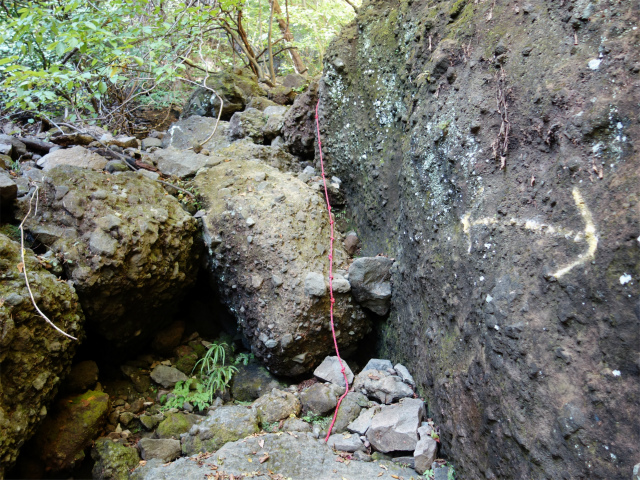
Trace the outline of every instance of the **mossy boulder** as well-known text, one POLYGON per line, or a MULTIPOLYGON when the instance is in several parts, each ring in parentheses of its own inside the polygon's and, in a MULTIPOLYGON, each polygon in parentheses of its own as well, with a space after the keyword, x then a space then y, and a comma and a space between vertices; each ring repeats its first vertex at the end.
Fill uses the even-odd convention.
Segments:
MULTIPOLYGON (((41 188, 38 212, 30 217, 25 225, 33 237, 64 258, 65 273, 76 289, 85 314, 94 331, 110 342, 111 347, 123 347, 141 342, 155 332, 165 322, 170 321, 170 316, 189 286, 194 283, 198 267, 197 221, 183 209, 177 199, 167 194, 160 184, 134 172, 111 175, 71 166, 59 166, 48 171, 41 188)), ((19 217, 29 208, 23 201, 20 205, 19 217)))
POLYGON ((123 445, 108 438, 101 438, 96 441, 90 455, 95 462, 92 472, 93 478, 99 480, 129 480, 129 471, 138 466, 140 460, 137 449, 123 445))
POLYGON ((238 370, 234 375, 232 379, 231 392, 233 398, 243 402, 255 400, 265 393, 269 392, 274 388, 280 387, 278 380, 262 366, 257 363, 251 363, 247 365, 237 365, 238 370))
POLYGON ((109 407, 109 395, 105 393, 91 390, 73 397, 64 397, 58 400, 34 436, 32 450, 46 465, 50 471, 59 471, 71 468, 85 457, 84 449, 97 437, 106 420, 109 407))
MULTIPOLYGON (((17 458, 20 447, 32 436, 38 424, 42 421, 62 379, 68 371, 79 342, 66 337, 57 332, 36 312, 29 295, 21 268, 20 244, 0 233, 0 478, 4 476, 4 472, 12 466, 17 458)), ((84 318, 77 296, 73 288, 44 269, 31 250, 26 249, 25 254, 26 268, 33 293, 40 309, 59 327, 71 335, 82 339, 84 318)))
POLYGON ((192 352, 187 353, 179 358, 175 363, 175 367, 182 372, 187 375, 191 374, 198 360, 198 354, 194 351, 190 351, 192 352))
POLYGON ((191 431, 182 440, 182 452, 186 455, 192 455, 201 452, 212 452, 217 450, 225 444, 244 438, 259 431, 257 414, 254 409, 240 406, 225 406, 217 409, 197 426, 197 431, 191 431))
POLYGON ((253 96, 266 96, 266 92, 258 84, 252 75, 240 69, 233 73, 225 71, 213 74, 207 79, 207 88, 201 87, 196 88, 184 108, 180 118, 187 118, 193 115, 197 115, 205 117, 217 117, 220 109, 220 101, 211 90, 212 88, 223 99, 222 112, 222 120, 229 120, 235 112, 243 110, 253 96))
POLYGON ((156 430, 156 436, 159 438, 171 438, 180 439, 180 434, 188 432, 191 427, 202 417, 176 412, 178 413, 169 413, 165 414, 165 418, 158 426, 156 430))

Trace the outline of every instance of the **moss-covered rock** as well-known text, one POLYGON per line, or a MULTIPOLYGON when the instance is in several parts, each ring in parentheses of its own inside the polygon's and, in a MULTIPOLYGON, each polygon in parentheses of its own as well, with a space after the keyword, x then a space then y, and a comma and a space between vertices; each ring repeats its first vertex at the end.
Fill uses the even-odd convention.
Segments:
MULTIPOLYGON (((57 332, 36 312, 29 295, 21 269, 20 245, 0 233, 0 477, 14 464, 20 448, 33 434, 37 426, 44 418, 61 380, 67 373, 79 342, 70 339, 57 332)), ((45 270, 30 250, 25 250, 25 258, 30 284, 39 307, 57 326, 72 335, 82 339, 84 316, 74 289, 45 270)))
POLYGON ((56 401, 54 407, 39 428, 33 438, 32 453, 38 456, 46 465, 48 470, 59 471, 71 468, 79 461, 83 460, 85 456, 84 450, 98 435, 105 422, 109 408, 109 394, 90 390, 80 395, 73 397, 64 397, 56 401))
MULTIPOLYGON (((234 112, 243 110, 253 96, 266 96, 266 92, 260 87, 253 76, 245 71, 239 70, 235 73, 229 72, 221 72, 210 75, 207 81, 207 86, 215 91, 223 99, 222 114, 222 120, 229 120, 234 112)), ((211 90, 203 87, 198 87, 194 91, 183 110, 181 118, 186 118, 193 115, 212 117, 217 117, 220 106, 220 100, 213 94, 211 90)))
POLYGON ((108 438, 101 438, 96 441, 91 453, 91 457, 95 462, 92 473, 94 479, 103 480, 129 480, 129 471, 138 466, 140 460, 137 449, 125 446, 108 438))
POLYGON ((176 361, 175 366, 176 368, 187 375, 191 374, 198 360, 198 355, 194 350, 182 356, 176 361))
POLYGON ((237 365, 238 371, 233 375, 231 387, 231 394, 234 399, 245 402, 255 400, 264 394, 275 388, 281 387, 279 381, 262 366, 258 362, 246 365, 237 365))
POLYGON ((158 438, 171 438, 180 439, 180 434, 188 432, 191 427, 199 418, 196 416, 177 412, 179 413, 169 413, 165 414, 165 418, 158 426, 155 433, 158 438))
POLYGON ((190 431, 182 440, 182 452, 186 455, 192 455, 201 452, 212 452, 217 450, 226 443, 236 441, 259 431, 257 414, 254 409, 238 406, 225 406, 217 409, 198 426, 197 432, 190 431))
MULTIPOLYGON (((199 253, 196 240, 197 224, 174 197, 168 195, 158 183, 134 172, 111 175, 71 166, 60 166, 48 171, 41 188, 40 202, 37 215, 32 215, 26 225, 33 236, 64 258, 65 271, 77 290, 87 320, 95 331, 111 342, 111 346, 120 347, 140 342, 158 329, 170 316, 188 287, 195 282, 199 253)), ((28 205, 20 205, 20 216, 28 205)))

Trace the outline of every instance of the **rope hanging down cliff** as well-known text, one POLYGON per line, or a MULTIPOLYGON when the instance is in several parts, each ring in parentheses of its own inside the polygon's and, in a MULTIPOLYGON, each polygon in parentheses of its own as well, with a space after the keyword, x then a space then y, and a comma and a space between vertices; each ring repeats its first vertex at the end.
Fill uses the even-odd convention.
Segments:
POLYGON ((342 401, 349 392, 349 382, 345 371, 345 367, 340 356, 334 324, 334 306, 335 300, 333 294, 333 255, 334 233, 334 219, 332 215, 328 192, 324 166, 318 113, 319 101, 316 105, 315 114, 321 171, 324 186, 324 190, 329 218, 330 228, 330 247, 328 256, 329 262, 329 282, 330 304, 330 322, 333 340, 336 353, 345 382, 345 392, 338 400, 334 415, 326 436, 325 443, 329 439, 342 401))

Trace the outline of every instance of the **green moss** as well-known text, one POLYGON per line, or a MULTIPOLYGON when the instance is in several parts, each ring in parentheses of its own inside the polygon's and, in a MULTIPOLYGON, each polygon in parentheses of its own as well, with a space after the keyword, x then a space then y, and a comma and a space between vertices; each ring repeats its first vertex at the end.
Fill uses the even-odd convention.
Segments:
POLYGON ((467 0, 457 0, 452 6, 450 10, 449 9, 449 14, 451 18, 454 18, 458 16, 465 6, 467 2, 467 0))
POLYGON ((156 433, 159 438, 172 438, 179 439, 181 433, 185 433, 189 431, 193 423, 188 420, 187 416, 181 413, 168 413, 165 418, 158 426, 156 433))

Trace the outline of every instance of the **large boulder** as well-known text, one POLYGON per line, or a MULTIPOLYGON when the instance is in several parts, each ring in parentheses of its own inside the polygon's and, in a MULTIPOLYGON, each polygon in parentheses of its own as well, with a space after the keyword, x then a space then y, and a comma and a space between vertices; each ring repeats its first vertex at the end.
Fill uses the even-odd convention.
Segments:
POLYGON ((221 72, 210 75, 207 80, 207 87, 197 87, 189 98, 180 118, 187 118, 193 115, 212 117, 218 118, 220 106, 220 99, 210 90, 212 89, 223 99, 222 112, 222 120, 229 120, 234 112, 243 110, 253 96, 266 96, 266 92, 258 85, 253 76, 239 69, 237 73, 221 72))
POLYGON ((245 160, 254 159, 258 159, 269 165, 285 172, 296 172, 301 169, 299 159, 286 151, 283 147, 277 146, 268 146, 255 144, 251 139, 247 138, 235 141, 228 146, 218 150, 212 154, 212 159, 209 164, 211 165, 226 162, 232 159, 241 159, 245 160))
POLYGON ((413 2, 365 0, 354 22, 344 28, 325 55, 321 108, 322 141, 329 169, 340 179, 366 257, 382 253, 395 257, 391 314, 378 339, 391 357, 407 366, 436 407, 433 420, 440 425, 443 454, 455 460, 456 470, 463 478, 627 478, 640 457, 640 419, 637 402, 640 379, 639 277, 640 127, 638 120, 640 59, 639 30, 628 25, 638 20, 637 2, 608 3, 606 15, 597 2, 494 2, 417 0, 413 2))
POLYGON ((157 167, 164 175, 175 176, 182 179, 194 176, 198 170, 208 165, 214 164, 217 161, 213 158, 205 155, 195 153, 193 150, 185 150, 172 147, 157 150, 149 155, 152 161, 157 164, 157 167))
POLYGON ((234 113, 229 123, 228 135, 231 140, 235 140, 247 137, 251 139, 255 143, 260 144, 264 143, 264 134, 263 130, 267 123, 268 117, 260 110, 253 108, 249 108, 241 112, 234 113))
POLYGON ((297 433, 293 435, 284 435, 276 433, 252 437, 226 444, 213 455, 204 457, 197 462, 187 458, 180 459, 166 466, 160 461, 150 461, 136 469, 130 477, 134 480, 169 480, 179 478, 200 478, 215 471, 223 476, 232 475, 237 478, 251 472, 251 478, 258 480, 267 480, 275 478, 288 478, 292 480, 359 479, 376 479, 382 471, 385 478, 400 478, 409 479, 416 474, 414 470, 388 462, 370 462, 346 461, 335 453, 323 440, 317 439, 310 433, 297 433))
MULTIPOLYGON (((42 186, 37 214, 28 219, 26 226, 34 238, 54 251, 62 260, 66 274, 76 288, 85 314, 92 328, 117 347, 131 344, 152 334, 164 320, 168 320, 172 310, 188 287, 194 283, 198 264, 198 250, 195 243, 197 228, 196 220, 184 211, 176 199, 167 195, 159 184, 131 171, 113 176, 78 167, 58 166, 47 172, 42 186)), ((27 207, 24 200, 20 206, 22 216, 27 207)))
POLYGON ((227 147, 230 143, 227 137, 228 121, 223 121, 217 122, 216 118, 198 116, 197 114, 173 123, 162 140, 161 148, 167 148, 171 147, 181 150, 193 149, 199 146, 211 152, 227 147))
POLYGON ((282 131, 285 142, 290 152, 304 158, 313 159, 315 153, 316 135, 315 108, 318 101, 318 82, 314 81, 310 85, 307 91, 295 99, 292 106, 285 114, 282 131))
POLYGON ((47 469, 51 471, 60 471, 72 468, 85 457, 84 449, 96 438, 106 422, 109 406, 109 395, 105 393, 91 390, 73 397, 64 397, 57 400, 53 408, 37 431, 29 448, 29 454, 37 457, 45 464, 47 469))
MULTIPOLYGON (((306 295, 303 281, 309 271, 328 275, 327 253, 329 234, 329 224, 322 197, 308 186, 290 174, 285 174, 263 163, 246 159, 234 159, 206 170, 196 176, 195 184, 209 206, 203 219, 204 236, 209 252, 209 271, 219 286, 222 301, 237 315, 239 326, 251 345, 253 351, 273 373, 294 376, 313 369, 334 348, 327 318, 330 300, 328 295, 320 297, 306 295)), ((337 294, 334 314, 339 346, 345 349, 354 345, 371 328, 362 311, 352 303, 350 295, 337 294)), ((337 241, 333 253, 334 268, 346 267, 347 254, 337 241)))
POLYGON ((47 171, 59 165, 68 165, 101 171, 106 167, 108 160, 104 157, 81 146, 75 146, 69 149, 59 149, 45 155, 36 162, 43 170, 47 171))
MULTIPOLYGON (((36 311, 32 304, 21 268, 20 244, 0 234, 0 332, 0 478, 15 463, 20 448, 33 434, 37 426, 46 417, 48 407, 56 392, 61 380, 69 370, 78 342, 62 335, 52 328, 36 311)), ((46 270, 30 250, 25 250, 26 267, 34 296, 40 309, 60 328, 79 339, 83 334, 84 316, 74 289, 65 282, 59 282, 57 278, 46 270)))

